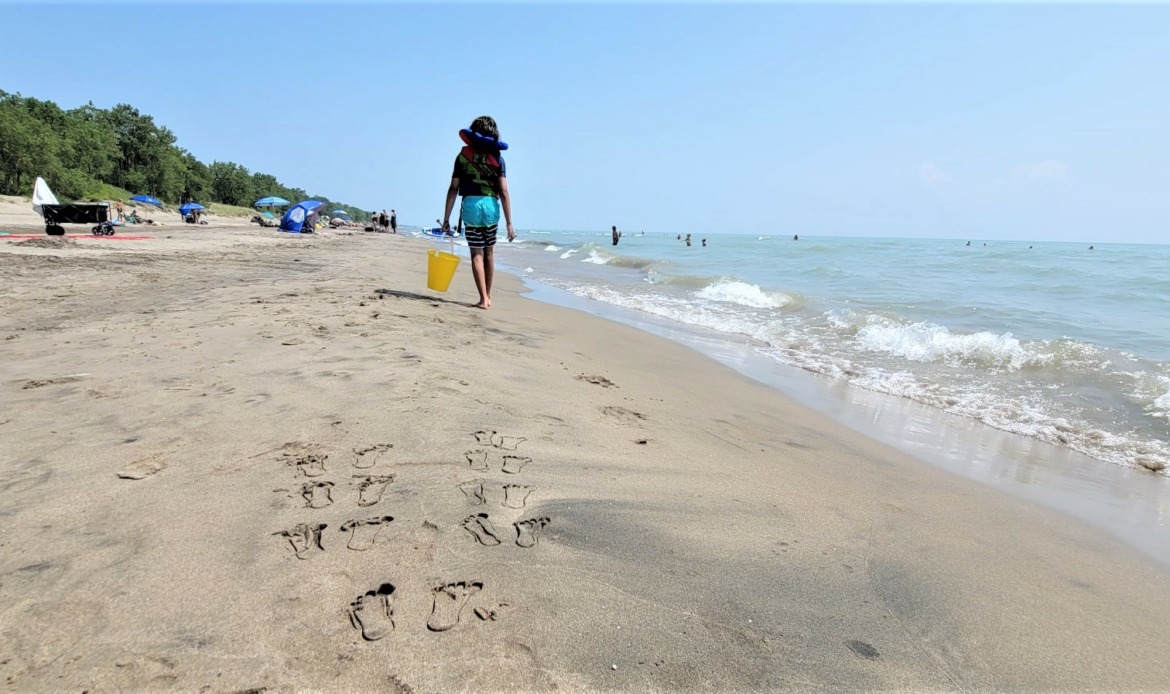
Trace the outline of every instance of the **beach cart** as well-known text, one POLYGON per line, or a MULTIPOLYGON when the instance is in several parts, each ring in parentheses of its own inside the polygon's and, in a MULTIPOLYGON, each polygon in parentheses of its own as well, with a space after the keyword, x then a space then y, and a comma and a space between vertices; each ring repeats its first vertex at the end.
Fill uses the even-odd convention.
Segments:
POLYGON ((92 224, 91 233, 96 236, 113 236, 115 229, 114 225, 109 221, 109 203, 84 203, 82 204, 45 204, 40 206, 46 225, 46 234, 52 236, 60 236, 66 234, 62 224, 92 224))

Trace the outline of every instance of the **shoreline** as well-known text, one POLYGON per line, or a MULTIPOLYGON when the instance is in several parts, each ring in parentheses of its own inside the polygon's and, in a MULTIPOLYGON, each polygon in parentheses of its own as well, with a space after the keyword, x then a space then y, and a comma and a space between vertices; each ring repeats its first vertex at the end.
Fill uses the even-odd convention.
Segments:
POLYGON ((683 345, 613 321, 525 298, 521 279, 500 273, 491 311, 470 309, 474 293, 465 263, 445 296, 425 290, 423 243, 390 235, 351 233, 292 237, 261 229, 202 229, 137 244, 36 249, 0 244, 0 292, 10 308, 0 320, 10 412, 0 422, 8 446, 0 460, 0 500, 8 525, 0 566, 0 673, 16 688, 329 690, 746 690, 1160 689, 1170 685, 1170 666, 1161 655, 1170 612, 1170 571, 1102 530, 932 466, 869 438, 683 345))
POLYGON ((1170 507, 1170 478, 1141 469, 1125 467, 1000 429, 898 396, 860 388, 776 362, 756 353, 746 337, 741 343, 719 334, 705 335, 702 330, 602 302, 596 302, 538 282, 510 269, 531 290, 524 295, 532 299, 587 313, 656 335, 693 349, 708 358, 761 383, 867 437, 904 452, 918 460, 1100 527, 1170 568, 1170 534, 1162 510, 1170 507))

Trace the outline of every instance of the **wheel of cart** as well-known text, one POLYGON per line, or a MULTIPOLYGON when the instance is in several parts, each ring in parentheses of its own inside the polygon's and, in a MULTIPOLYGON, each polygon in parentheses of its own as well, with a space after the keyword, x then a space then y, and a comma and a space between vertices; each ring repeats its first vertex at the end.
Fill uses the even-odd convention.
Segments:
POLYGON ((109 222, 103 222, 91 228, 91 233, 95 236, 113 236, 115 232, 115 228, 113 224, 109 222))

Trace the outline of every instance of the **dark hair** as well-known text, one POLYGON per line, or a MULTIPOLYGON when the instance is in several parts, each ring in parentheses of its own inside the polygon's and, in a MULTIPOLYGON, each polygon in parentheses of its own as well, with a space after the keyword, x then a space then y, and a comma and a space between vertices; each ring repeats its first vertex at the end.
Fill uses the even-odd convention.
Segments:
POLYGON ((497 125, 493 118, 489 116, 480 116, 473 121, 470 127, 471 131, 498 141, 499 139, 499 134, 497 125))

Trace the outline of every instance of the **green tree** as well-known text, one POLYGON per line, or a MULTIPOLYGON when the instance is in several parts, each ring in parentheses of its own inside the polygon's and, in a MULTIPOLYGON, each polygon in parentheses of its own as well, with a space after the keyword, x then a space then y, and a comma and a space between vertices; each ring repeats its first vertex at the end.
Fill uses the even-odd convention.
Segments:
POLYGON ((231 205, 250 206, 255 199, 251 176, 246 168, 231 162, 216 162, 212 163, 209 169, 211 184, 211 193, 213 201, 231 205))
POLYGON ((7 194, 27 194, 31 191, 32 181, 37 175, 50 178, 61 169, 60 155, 63 145, 61 138, 50 127, 33 116, 18 95, 4 94, 0 99, 0 187, 7 194))

